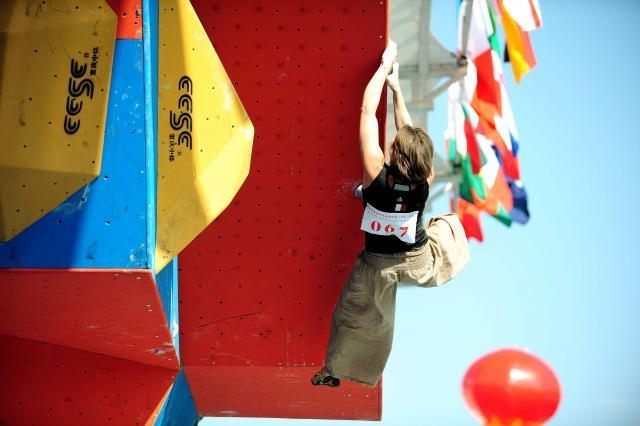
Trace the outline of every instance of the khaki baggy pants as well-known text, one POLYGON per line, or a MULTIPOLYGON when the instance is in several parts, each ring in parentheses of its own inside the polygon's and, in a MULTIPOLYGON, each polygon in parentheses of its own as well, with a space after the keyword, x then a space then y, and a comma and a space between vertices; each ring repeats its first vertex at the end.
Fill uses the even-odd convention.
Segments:
POLYGON ((446 214, 432 218, 426 226, 428 241, 424 246, 408 252, 391 254, 370 253, 364 250, 359 254, 334 311, 329 342, 326 355, 325 367, 332 376, 373 386, 379 381, 391 350, 394 327, 397 285, 401 283, 429 287, 438 286, 447 282, 461 271, 470 259, 467 238, 456 214, 446 214))

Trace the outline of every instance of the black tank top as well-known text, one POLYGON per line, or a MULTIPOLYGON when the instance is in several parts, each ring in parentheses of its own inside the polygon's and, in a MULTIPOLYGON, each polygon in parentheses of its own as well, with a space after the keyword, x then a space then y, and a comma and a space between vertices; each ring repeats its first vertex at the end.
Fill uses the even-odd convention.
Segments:
POLYGON ((423 212, 429 192, 429 187, 427 183, 418 183, 413 190, 409 185, 398 182, 392 187, 389 181, 389 167, 386 163, 375 180, 367 188, 363 188, 363 206, 368 204, 383 212, 394 213, 399 211, 406 212, 418 212, 416 229, 415 242, 411 243, 404 242, 394 235, 386 236, 378 235, 365 232, 365 249, 370 252, 381 253, 401 253, 422 246, 427 242, 427 236, 422 221, 423 212))

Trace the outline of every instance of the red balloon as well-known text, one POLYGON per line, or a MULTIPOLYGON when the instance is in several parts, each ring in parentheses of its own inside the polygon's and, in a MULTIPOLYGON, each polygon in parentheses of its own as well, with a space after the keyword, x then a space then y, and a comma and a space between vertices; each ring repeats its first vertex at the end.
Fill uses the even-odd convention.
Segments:
POLYGON ((463 389, 465 401, 472 411, 485 420, 509 425, 515 421, 526 423, 542 423, 552 417, 557 409, 560 398, 560 386, 555 374, 548 365, 534 355, 518 349, 501 349, 481 357, 470 366, 465 375, 463 382, 463 389))

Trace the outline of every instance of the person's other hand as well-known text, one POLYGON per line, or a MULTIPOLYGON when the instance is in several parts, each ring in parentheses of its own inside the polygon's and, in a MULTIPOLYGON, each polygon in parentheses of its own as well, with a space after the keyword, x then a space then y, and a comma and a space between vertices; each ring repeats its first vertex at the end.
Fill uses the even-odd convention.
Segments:
POLYGON ((391 89, 395 92, 396 91, 400 88, 399 77, 399 66, 398 62, 394 62, 392 68, 391 72, 387 77, 386 79, 387 83, 391 89))
POLYGON ((392 65, 395 61, 397 56, 397 44, 393 41, 389 39, 388 44, 385 50, 382 55, 382 65, 387 67, 391 70, 392 65))

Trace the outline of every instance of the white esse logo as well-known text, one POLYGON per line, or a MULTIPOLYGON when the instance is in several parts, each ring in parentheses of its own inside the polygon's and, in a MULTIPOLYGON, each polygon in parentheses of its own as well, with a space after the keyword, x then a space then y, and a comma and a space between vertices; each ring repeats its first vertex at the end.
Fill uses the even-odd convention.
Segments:
POLYGON ((401 240, 408 243, 415 243, 416 228, 418 211, 402 213, 393 213, 383 212, 379 210, 367 203, 363 216, 361 224, 361 230, 372 234, 386 236, 394 235, 401 240))

